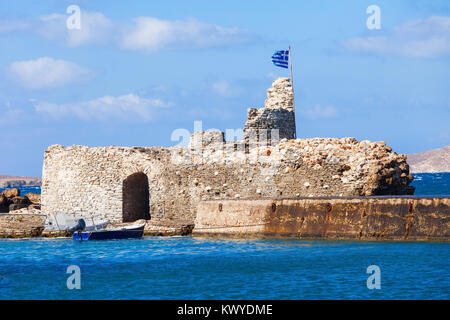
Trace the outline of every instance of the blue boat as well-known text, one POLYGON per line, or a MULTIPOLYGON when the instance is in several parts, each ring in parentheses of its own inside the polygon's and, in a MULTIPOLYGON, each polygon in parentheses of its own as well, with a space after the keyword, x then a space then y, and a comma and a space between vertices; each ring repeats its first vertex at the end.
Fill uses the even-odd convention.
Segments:
POLYGON ((90 231, 83 231, 81 230, 73 232, 73 240, 79 241, 92 240, 105 240, 120 239, 137 238, 141 238, 143 235, 145 223, 140 223, 142 224, 126 226, 118 228, 112 228, 100 230, 90 231))

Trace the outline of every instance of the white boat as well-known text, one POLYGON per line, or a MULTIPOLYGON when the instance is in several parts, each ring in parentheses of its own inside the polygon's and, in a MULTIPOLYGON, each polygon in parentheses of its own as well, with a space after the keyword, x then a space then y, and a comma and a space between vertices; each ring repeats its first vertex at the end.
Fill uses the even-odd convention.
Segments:
POLYGON ((108 226, 110 221, 107 219, 95 219, 91 217, 87 217, 79 215, 60 214, 55 214, 47 215, 46 222, 45 220, 44 230, 51 231, 67 231, 76 226, 81 218, 84 220, 86 225, 84 230, 86 231, 103 230, 108 226))

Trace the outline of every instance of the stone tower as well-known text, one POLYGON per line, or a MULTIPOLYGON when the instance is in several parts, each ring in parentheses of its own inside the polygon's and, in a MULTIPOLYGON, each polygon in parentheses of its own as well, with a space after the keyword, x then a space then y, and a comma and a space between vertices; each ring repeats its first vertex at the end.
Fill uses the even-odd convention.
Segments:
POLYGON ((292 86, 289 78, 281 77, 272 82, 272 87, 267 90, 267 97, 264 108, 257 109, 249 107, 248 112, 247 120, 243 130, 244 132, 244 139, 247 141, 265 141, 266 139, 273 144, 280 140, 285 138, 289 140, 296 138, 295 114, 294 109, 294 100, 292 86))

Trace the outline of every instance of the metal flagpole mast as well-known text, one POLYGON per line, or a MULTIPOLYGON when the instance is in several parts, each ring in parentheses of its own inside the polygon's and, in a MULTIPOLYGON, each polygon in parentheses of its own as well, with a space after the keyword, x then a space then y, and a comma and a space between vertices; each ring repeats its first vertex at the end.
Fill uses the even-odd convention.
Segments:
POLYGON ((295 115, 295 104, 294 87, 293 80, 292 63, 291 52, 291 48, 289 45, 289 58, 290 68, 291 78, 291 82, 293 97, 293 103, 294 121, 294 137, 296 140, 296 132, 295 115))

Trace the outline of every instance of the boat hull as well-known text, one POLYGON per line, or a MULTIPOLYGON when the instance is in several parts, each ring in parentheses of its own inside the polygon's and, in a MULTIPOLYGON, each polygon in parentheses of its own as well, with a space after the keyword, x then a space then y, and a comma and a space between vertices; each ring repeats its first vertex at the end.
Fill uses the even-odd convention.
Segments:
POLYGON ((108 230, 108 229, 97 231, 82 231, 73 233, 73 239, 77 241, 98 240, 108 240, 121 239, 138 238, 142 238, 144 230, 144 226, 140 226, 132 229, 116 230, 108 230))

